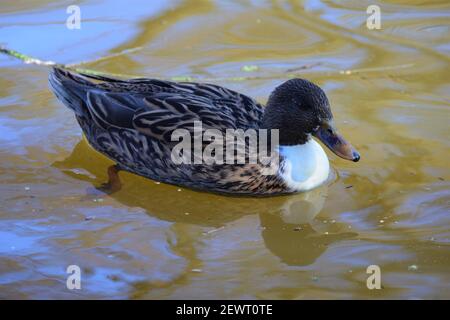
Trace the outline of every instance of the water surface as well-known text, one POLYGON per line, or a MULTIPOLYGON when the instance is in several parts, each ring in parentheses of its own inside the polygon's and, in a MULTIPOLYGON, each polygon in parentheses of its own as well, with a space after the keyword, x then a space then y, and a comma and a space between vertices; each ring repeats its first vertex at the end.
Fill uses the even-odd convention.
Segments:
POLYGON ((93 190, 107 180, 106 168, 113 163, 89 148, 73 116, 49 91, 47 82, 48 68, 24 64, 6 56, 0 56, 0 298, 225 298, 275 299, 330 298, 450 298, 450 224, 449 121, 450 93, 450 7, 447 1, 377 1, 382 11, 382 30, 368 30, 365 25, 367 1, 172 1, 128 1, 126 6, 116 1, 81 1, 82 29, 69 31, 65 26, 67 1, 3 1, 0 7, 0 44, 39 58, 67 63, 93 60, 82 67, 117 74, 181 79, 186 78, 216 83, 247 94, 264 103, 273 88, 292 76, 303 77, 318 83, 328 94, 339 130, 358 148, 363 158, 358 164, 341 160, 328 152, 334 171, 330 184, 305 194, 262 199, 223 197, 163 184, 127 173, 120 173, 124 188, 113 195, 100 195, 93 190), (71 291, 66 288, 66 268, 73 263, 82 268, 82 289, 71 291), (366 267, 379 264, 382 272, 382 290, 366 289, 366 267), (107 59, 95 60, 133 47, 139 49, 107 59))

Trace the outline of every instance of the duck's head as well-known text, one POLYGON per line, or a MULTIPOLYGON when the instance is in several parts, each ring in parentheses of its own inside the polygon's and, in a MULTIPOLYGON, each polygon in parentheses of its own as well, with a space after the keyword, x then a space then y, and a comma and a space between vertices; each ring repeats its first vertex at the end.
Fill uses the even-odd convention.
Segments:
POLYGON ((291 146, 305 144, 313 136, 317 138, 339 157, 356 162, 360 159, 359 153, 338 133, 333 121, 333 117, 328 100, 325 93, 320 87, 305 79, 291 79, 278 86, 270 95, 262 121, 262 127, 268 129, 279 129, 279 144, 291 146))

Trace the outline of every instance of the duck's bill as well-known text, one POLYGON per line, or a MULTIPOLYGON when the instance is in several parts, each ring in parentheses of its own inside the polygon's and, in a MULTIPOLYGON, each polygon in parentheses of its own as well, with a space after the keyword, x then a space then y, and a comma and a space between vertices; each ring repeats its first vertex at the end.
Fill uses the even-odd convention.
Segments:
POLYGON ((319 127, 313 134, 316 137, 328 147, 332 151, 341 158, 349 160, 356 162, 360 160, 360 155, 353 147, 350 143, 345 140, 343 136, 339 134, 333 126, 327 123, 319 127))

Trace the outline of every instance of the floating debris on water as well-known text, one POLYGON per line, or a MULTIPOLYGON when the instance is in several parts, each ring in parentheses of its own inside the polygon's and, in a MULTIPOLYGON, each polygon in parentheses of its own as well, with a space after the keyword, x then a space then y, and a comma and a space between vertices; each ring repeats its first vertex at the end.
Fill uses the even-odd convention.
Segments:
POLYGON ((315 63, 313 63, 307 64, 292 68, 287 69, 286 72, 294 72, 302 70, 309 69, 313 68, 313 67, 321 65, 321 63, 319 62, 315 63))
POLYGON ((259 70, 259 67, 256 65, 246 65, 242 67, 241 70, 247 72, 254 72, 259 70))
POLYGON ((24 187, 25 190, 28 191, 32 188, 29 187, 28 186, 24 187))
POLYGON ((175 76, 170 78, 172 79, 170 80, 175 81, 186 82, 190 82, 194 81, 194 78, 193 78, 189 76, 175 76))
POLYGON ((183 213, 187 216, 188 215, 190 215, 190 213, 188 212, 183 213))
POLYGON ((93 202, 102 202, 105 200, 102 198, 97 198, 93 199, 93 202))
POLYGON ((292 230, 296 231, 300 231, 303 229, 300 227, 296 227, 292 230))
POLYGON ((216 232, 225 228, 223 225, 222 227, 214 229, 204 232, 203 231, 203 235, 208 235, 216 232))
POLYGON ((349 189, 353 187, 353 185, 348 185, 350 186, 346 186, 345 189, 349 189))
POLYGON ((84 219, 85 221, 89 221, 95 219, 95 216, 86 216, 84 219))
POLYGON ((111 280, 111 281, 115 281, 116 282, 120 280, 120 277, 116 275, 114 275, 110 274, 112 275, 107 275, 107 278, 111 280))
POLYGON ((190 270, 193 272, 200 273, 204 271, 201 269, 195 268, 190 270))
POLYGON ((408 267, 408 271, 417 271, 418 270, 418 266, 416 265, 411 265, 409 266, 408 267))
POLYGON ((312 276, 311 280, 315 282, 316 282, 320 279, 316 276, 312 276))

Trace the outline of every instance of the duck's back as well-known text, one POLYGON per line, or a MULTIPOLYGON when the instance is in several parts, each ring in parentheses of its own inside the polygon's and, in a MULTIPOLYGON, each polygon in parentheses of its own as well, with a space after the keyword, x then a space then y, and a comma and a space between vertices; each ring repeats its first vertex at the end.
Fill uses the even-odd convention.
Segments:
POLYGON ((102 76, 82 75, 62 69, 54 68, 51 73, 49 79, 51 86, 57 97, 80 116, 89 116, 106 127, 111 126, 133 129, 137 126, 131 120, 145 112, 150 119, 165 119, 171 117, 190 117, 217 129, 226 128, 241 129, 258 128, 263 110, 262 106, 249 97, 239 93, 216 85, 186 82, 174 82, 151 79, 141 79, 121 80, 102 76))

